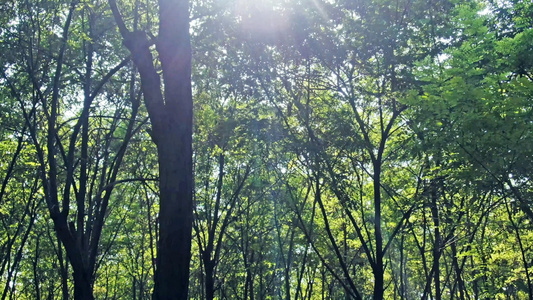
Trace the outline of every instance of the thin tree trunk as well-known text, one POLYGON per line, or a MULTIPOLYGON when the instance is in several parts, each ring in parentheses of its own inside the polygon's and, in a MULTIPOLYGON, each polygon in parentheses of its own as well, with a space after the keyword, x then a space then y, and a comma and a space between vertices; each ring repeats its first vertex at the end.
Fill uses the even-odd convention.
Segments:
POLYGON ((433 247, 433 269, 435 293, 435 300, 441 300, 440 283, 440 266, 439 261, 441 253, 441 241, 440 226, 438 205, 437 182, 433 181, 431 184, 431 210, 434 228, 435 241, 433 247))
POLYGON ((509 207, 509 205, 506 200, 505 202, 505 206, 508 214, 509 220, 515 232, 517 241, 519 246, 522 260, 526 277, 527 281, 528 291, 528 298, 529 300, 533 300, 533 284, 529 273, 529 269, 527 260, 524 247, 523 244, 520 234, 519 229, 517 225, 513 219, 512 213, 509 207))
POLYGON ((465 300, 465 295, 464 290, 465 292, 465 287, 464 282, 462 278, 462 272, 459 266, 457 255, 457 249, 456 242, 455 242, 451 244, 452 256, 452 263, 456 273, 456 279, 458 287, 460 300, 465 300))
MULTIPOLYGON (((285 267, 285 275, 284 273, 285 279, 285 298, 286 300, 290 300, 291 298, 291 289, 290 278, 290 274, 292 263, 292 257, 293 253, 294 241, 295 230, 291 230, 291 233, 289 241, 289 246, 287 259, 285 267)), ((296 300, 296 296, 295 299, 296 300)))
POLYGON ((407 295, 406 294, 406 289, 407 287, 406 280, 407 282, 406 269, 407 256, 403 253, 405 253, 404 248, 405 237, 403 234, 400 241, 400 250, 399 248, 400 254, 400 292, 399 290, 400 295, 400 299, 405 299, 407 295))
POLYGON ((382 300, 384 293, 384 281, 383 248, 383 242, 381 224, 381 182, 380 178, 381 174, 381 162, 379 158, 374 164, 374 223, 375 221, 374 229, 375 241, 376 245, 375 254, 376 258, 375 261, 375 265, 373 266, 374 280, 374 288, 373 299, 378 300, 382 300))
POLYGON ((35 258, 33 262, 33 273, 35 289, 35 299, 37 300, 41 300, 41 291, 39 273, 38 269, 40 254, 40 234, 38 234, 35 239, 35 251, 34 249, 35 258))

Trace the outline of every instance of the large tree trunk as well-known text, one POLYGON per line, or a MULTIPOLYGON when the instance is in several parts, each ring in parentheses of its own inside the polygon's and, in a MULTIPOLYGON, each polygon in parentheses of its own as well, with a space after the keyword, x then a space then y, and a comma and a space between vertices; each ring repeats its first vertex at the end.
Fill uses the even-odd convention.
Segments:
POLYGON ((192 216, 192 163, 191 134, 187 135, 187 126, 179 126, 174 120, 169 120, 169 126, 166 133, 158 144, 160 179, 160 210, 159 219, 160 223, 159 242, 155 280, 154 299, 187 299, 188 289, 191 240, 192 216))
POLYGON ((189 0, 160 0, 160 17, 158 42, 157 46, 163 71, 165 105, 158 108, 163 109, 158 115, 164 120, 154 120, 157 115, 150 116, 154 125, 154 133, 157 141, 160 183, 160 217, 159 245, 155 280, 154 299, 187 299, 188 290, 192 224, 193 220, 193 207, 192 203, 193 187, 192 154, 192 121, 193 109, 191 85, 191 49, 189 31, 189 0))
POLYGON ((94 300, 91 280, 91 276, 82 271, 82 272, 73 272, 74 284, 74 300, 94 300))
POLYGON ((215 293, 214 284, 214 262, 212 261, 208 261, 210 262, 205 262, 205 273, 206 277, 205 280, 206 300, 213 300, 214 298, 214 291, 215 293))
POLYGON ((161 78, 154 66, 150 45, 145 33, 138 31, 130 32, 126 27, 118 10, 115 0, 109 0, 112 11, 126 46, 132 54, 132 59, 137 67, 141 78, 141 86, 152 125, 152 137, 157 147, 159 168, 160 187, 159 241, 155 275, 155 283, 153 299, 187 299, 188 291, 192 223, 193 219, 192 199, 193 187, 192 160, 192 115, 191 64, 191 49, 189 29, 189 0, 159 0, 159 33, 156 44, 162 69, 163 87, 161 85, 161 78))

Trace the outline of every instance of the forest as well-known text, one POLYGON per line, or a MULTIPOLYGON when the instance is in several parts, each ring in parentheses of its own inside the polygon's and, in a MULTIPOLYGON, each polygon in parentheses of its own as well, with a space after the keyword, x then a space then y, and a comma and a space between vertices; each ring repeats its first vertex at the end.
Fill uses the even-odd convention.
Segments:
POLYGON ((0 13, 0 300, 189 299, 295 300, 344 299, 432 299, 533 299, 533 1, 521 0, 1 0, 0 13))

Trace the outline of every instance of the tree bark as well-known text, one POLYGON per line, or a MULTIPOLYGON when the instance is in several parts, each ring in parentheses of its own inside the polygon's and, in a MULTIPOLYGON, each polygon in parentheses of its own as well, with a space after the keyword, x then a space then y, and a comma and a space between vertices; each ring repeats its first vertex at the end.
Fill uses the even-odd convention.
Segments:
POLYGON ((79 272, 74 271, 73 275, 74 281, 74 299, 79 300, 94 300, 92 286, 91 281, 91 275, 90 275, 83 271, 79 272))
MULTIPOLYGON (((374 219, 375 223, 374 228, 375 241, 376 245, 375 256, 375 265, 373 266, 374 280, 374 284, 373 299, 379 300, 383 299, 384 293, 384 270, 383 259, 384 255, 383 250, 383 243, 381 223, 381 177, 381 158, 380 158, 374 162, 374 177, 373 181, 374 189, 374 219)), ((382 151, 379 152, 381 155, 382 151)))
POLYGON ((204 266, 205 268, 205 278, 206 300, 210 300, 214 299, 214 294, 215 290, 214 285, 214 261, 210 261, 204 266))
MULTIPOLYGON (((158 145, 160 180, 160 210, 159 219, 160 223, 158 252, 156 264, 154 299, 187 299, 188 289, 191 240, 192 216, 192 156, 191 141, 186 138, 178 126, 169 126, 167 134, 158 145), (189 147, 182 147, 188 143, 189 147)), ((189 139, 193 136, 189 135, 189 139)))
POLYGON ((431 190, 431 210, 434 228, 435 241, 433 247, 433 269, 435 293, 435 300, 441 300, 440 275, 440 266, 439 262, 441 254, 441 240, 440 225, 438 204, 437 181, 432 181, 430 186, 431 190))
POLYGON ((132 53, 132 59, 137 67, 141 78, 141 86, 152 125, 152 137, 157 147, 159 168, 160 209, 159 218, 159 243, 156 265, 153 299, 187 299, 188 291, 192 225, 193 219, 192 125, 191 52, 189 28, 189 0, 159 0, 159 33, 156 44, 162 69, 163 89, 161 85, 161 78, 154 66, 149 42, 145 33, 138 31, 130 32, 126 27, 118 10, 115 0, 108 0, 126 47, 132 53))

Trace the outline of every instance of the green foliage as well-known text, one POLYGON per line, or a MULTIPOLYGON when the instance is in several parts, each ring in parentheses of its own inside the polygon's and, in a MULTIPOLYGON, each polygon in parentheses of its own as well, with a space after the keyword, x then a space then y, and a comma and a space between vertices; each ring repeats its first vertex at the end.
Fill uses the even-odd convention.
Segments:
MULTIPOLYGON (((206 299, 209 264, 213 265, 214 299, 359 299, 377 298, 386 299, 529 299, 533 293, 532 262, 533 76, 533 33, 530 1, 313 1, 191 1, 191 30, 193 49, 195 216, 190 288, 190 299, 206 299)), ((4 299, 63 299, 74 294, 73 268, 51 218, 47 197, 51 168, 48 141, 54 146, 59 203, 70 196, 65 214, 75 233, 85 234, 87 245, 94 242, 90 230, 100 215, 104 223, 96 248, 92 287, 96 299, 151 299, 159 223, 157 156, 135 69, 125 60, 127 55, 106 1, 76 2, 62 58, 61 49, 70 3, 63 1, 5 1, 0 4, 0 184, 0 289, 4 299), (57 105, 57 124, 50 129, 53 100, 57 105), (108 206, 101 205, 109 190, 108 206)), ((155 35, 158 25, 156 1, 122 1, 119 6, 127 26, 155 35)))

